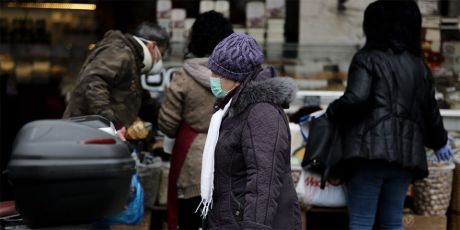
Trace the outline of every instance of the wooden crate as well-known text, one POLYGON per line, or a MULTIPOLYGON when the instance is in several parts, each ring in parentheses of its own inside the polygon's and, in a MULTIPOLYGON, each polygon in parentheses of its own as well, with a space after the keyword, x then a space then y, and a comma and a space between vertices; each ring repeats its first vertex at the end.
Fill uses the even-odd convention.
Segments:
POLYGON ((452 198, 450 204, 451 211, 460 212, 460 164, 456 163, 455 166, 453 179, 452 194, 452 198))
POLYGON ((448 230, 456 230, 460 229, 460 213, 451 213, 448 217, 448 230))
POLYGON ((447 228, 447 217, 445 216, 427 216, 408 214, 404 214, 403 217, 403 222, 404 230, 446 230, 447 228))

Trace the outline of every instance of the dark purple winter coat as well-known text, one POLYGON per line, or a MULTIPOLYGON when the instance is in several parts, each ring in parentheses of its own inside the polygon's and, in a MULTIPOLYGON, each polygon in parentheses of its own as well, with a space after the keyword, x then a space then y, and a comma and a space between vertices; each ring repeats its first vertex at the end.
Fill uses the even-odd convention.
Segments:
POLYGON ((271 69, 265 69, 259 73, 255 79, 241 86, 235 94, 227 116, 222 121, 219 138, 215 151, 215 170, 213 200, 212 208, 208 214, 208 229, 283 229, 293 230, 301 228, 299 205, 291 175, 290 160, 290 133, 287 119, 282 107, 287 106, 294 99, 297 87, 292 79, 276 77, 271 69))

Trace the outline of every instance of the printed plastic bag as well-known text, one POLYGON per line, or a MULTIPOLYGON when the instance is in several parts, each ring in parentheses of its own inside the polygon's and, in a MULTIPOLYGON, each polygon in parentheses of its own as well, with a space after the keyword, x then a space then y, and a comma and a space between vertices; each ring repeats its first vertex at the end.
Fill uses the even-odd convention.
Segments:
POLYGON ((135 189, 131 196, 130 200, 127 205, 127 209, 116 215, 111 217, 108 217, 95 225, 97 226, 107 226, 119 224, 126 225, 138 225, 141 221, 143 217, 144 213, 144 196, 142 187, 139 181, 138 175, 136 173, 132 178, 131 183, 131 187, 135 189))
POLYGON ((316 206, 323 207, 342 207, 346 206, 346 190, 344 185, 340 182, 336 183, 326 182, 326 185, 324 189, 320 189, 321 179, 321 175, 319 174, 304 170, 302 170, 299 181, 296 187, 296 191, 300 202, 306 205, 316 206))

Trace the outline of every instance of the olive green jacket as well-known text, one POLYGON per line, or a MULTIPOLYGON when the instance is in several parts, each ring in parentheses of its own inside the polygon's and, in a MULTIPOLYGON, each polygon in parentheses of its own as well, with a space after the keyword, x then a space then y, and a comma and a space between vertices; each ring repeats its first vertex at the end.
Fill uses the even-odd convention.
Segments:
POLYGON ((143 50, 140 44, 129 34, 123 34, 119 31, 110 30, 106 33, 103 38, 89 54, 80 71, 76 87, 72 93, 70 100, 64 113, 64 117, 68 117, 97 114, 101 115, 115 123, 116 126, 128 126, 136 119, 141 105, 144 92, 140 83, 140 71, 143 66, 143 50))

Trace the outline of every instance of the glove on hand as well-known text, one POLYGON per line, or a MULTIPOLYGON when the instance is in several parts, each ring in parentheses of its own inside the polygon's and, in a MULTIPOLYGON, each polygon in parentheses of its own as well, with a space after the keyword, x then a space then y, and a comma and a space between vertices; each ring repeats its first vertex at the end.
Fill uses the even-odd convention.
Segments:
POLYGON ((437 156, 438 160, 445 161, 446 161, 450 160, 453 155, 453 152, 449 144, 448 143, 443 147, 435 151, 435 155, 437 156))
POLYGON ((126 139, 131 140, 138 140, 146 138, 148 135, 150 130, 147 128, 143 120, 136 120, 129 128, 128 126, 127 132, 126 139))

